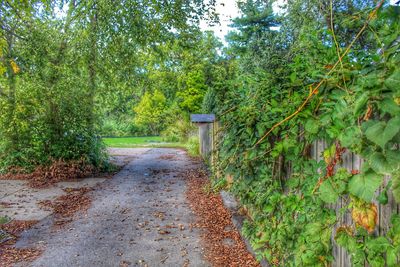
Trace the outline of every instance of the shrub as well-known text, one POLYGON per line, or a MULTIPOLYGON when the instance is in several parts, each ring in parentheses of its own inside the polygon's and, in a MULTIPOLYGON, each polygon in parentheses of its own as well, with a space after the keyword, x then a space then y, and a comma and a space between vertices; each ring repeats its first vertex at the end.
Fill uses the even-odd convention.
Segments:
POLYGON ((199 144, 200 144, 198 136, 191 136, 188 140, 185 146, 190 156, 199 156, 200 154, 200 148, 199 144))
POLYGON ((186 143, 197 129, 197 127, 191 124, 188 120, 181 118, 179 119, 178 119, 173 123, 168 126, 165 130, 161 132, 161 136, 162 136, 164 141, 169 142, 177 142, 186 143))

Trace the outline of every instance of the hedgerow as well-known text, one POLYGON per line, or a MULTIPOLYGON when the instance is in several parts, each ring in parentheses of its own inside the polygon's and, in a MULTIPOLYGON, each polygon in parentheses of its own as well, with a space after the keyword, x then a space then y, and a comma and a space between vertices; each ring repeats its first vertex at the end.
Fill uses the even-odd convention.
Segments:
MULTIPOLYGON (((400 39, 399 8, 382 1, 377 4, 373 1, 294 1, 287 1, 282 14, 274 14, 271 1, 244 1, 240 7, 244 15, 233 22, 238 29, 229 36, 229 54, 235 57, 228 60, 235 69, 235 76, 226 82, 227 90, 208 92, 216 98, 207 100, 219 104, 217 114, 220 120, 219 139, 216 155, 218 160, 214 171, 218 177, 233 177, 231 190, 238 198, 248 216, 243 232, 251 241, 259 256, 278 266, 329 266, 333 260, 333 247, 335 243, 348 251, 353 266, 364 266, 365 261, 371 266, 397 266, 400 249, 400 216, 394 214, 391 219, 391 229, 384 235, 377 236, 377 203, 388 204, 388 195, 393 194, 396 201, 400 201, 400 39), (347 170, 339 167, 344 152, 358 154, 365 160, 360 169, 347 170), (312 143, 323 139, 328 145, 319 161, 310 154, 312 143), (350 211, 353 223, 334 228, 350 211), (347 203, 337 214, 331 204, 338 202, 347 203), (381 186, 382 194, 375 194, 381 186)), ((205 103, 206 108, 213 103, 205 103)))

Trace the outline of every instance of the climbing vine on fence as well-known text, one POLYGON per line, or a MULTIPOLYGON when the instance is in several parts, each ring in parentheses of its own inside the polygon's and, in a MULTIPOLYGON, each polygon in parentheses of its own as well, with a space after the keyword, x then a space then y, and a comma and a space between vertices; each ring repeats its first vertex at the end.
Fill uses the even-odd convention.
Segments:
POLYGON ((273 12, 272 1, 248 1, 240 5, 243 15, 234 21, 237 31, 229 35, 230 55, 236 55, 229 63, 235 68, 235 77, 227 80, 227 90, 211 92, 217 97, 211 100, 219 104, 220 134, 217 153, 218 163, 214 171, 218 177, 232 176, 234 181, 230 189, 239 198, 248 217, 243 230, 260 257, 277 266, 327 266, 334 260, 332 251, 334 242, 347 251, 354 266, 364 266, 365 261, 371 266, 397 266, 400 255, 400 216, 395 214, 391 219, 391 227, 385 235, 377 235, 377 203, 388 204, 388 195, 393 194, 395 200, 400 203, 400 14, 399 7, 391 6, 386 1, 288 1, 280 15, 273 12), (347 170, 339 167, 345 152, 357 154, 365 160, 360 169, 347 170), (320 161, 313 159, 310 152, 312 142, 324 139, 328 145, 320 161), (351 215, 352 223, 334 228, 348 211, 351 215), (347 204, 337 213, 331 206, 338 201, 347 204))

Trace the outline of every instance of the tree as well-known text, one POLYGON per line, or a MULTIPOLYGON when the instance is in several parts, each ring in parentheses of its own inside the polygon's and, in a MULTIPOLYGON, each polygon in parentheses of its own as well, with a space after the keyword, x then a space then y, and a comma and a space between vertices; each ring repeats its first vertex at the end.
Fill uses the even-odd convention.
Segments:
POLYGON ((98 136, 102 115, 121 108, 120 114, 128 110, 132 113, 132 106, 137 103, 148 83, 146 60, 139 60, 137 56, 155 55, 157 48, 198 29, 198 21, 203 18, 215 19, 213 0, 208 3, 199 0, 179 1, 171 5, 164 1, 142 0, 115 1, 101 0, 78 1, 74 0, 41 0, 18 1, 10 0, 0 2, 0 172, 5 172, 12 167, 22 167, 28 170, 38 165, 48 164, 57 159, 71 160, 84 158, 88 163, 98 165, 104 160, 101 141, 98 136))
MULTIPOLYGON (((168 107, 176 106, 181 114, 181 118, 189 119, 188 112, 200 112, 203 97, 207 90, 217 84, 220 78, 217 69, 220 63, 221 58, 218 51, 222 45, 211 32, 207 32, 203 33, 194 27, 188 33, 177 35, 174 40, 168 40, 158 44, 150 48, 137 50, 133 61, 124 63, 123 67, 132 72, 134 79, 125 79, 124 83, 116 83, 120 86, 118 89, 112 90, 103 95, 105 104, 102 108, 107 121, 106 127, 104 133, 109 135, 110 129, 109 125, 124 125, 131 124, 131 127, 124 127, 125 129, 133 131, 125 133, 134 135, 143 134, 132 122, 133 112, 133 107, 137 105, 145 92, 159 90, 165 95, 168 107)), ((171 123, 175 123, 174 118, 171 123)))
POLYGON ((193 66, 193 70, 188 73, 180 79, 182 89, 177 93, 178 102, 180 107, 185 111, 191 113, 196 113, 200 112, 202 104, 203 98, 207 90, 206 80, 203 71, 199 65, 195 65, 197 66, 193 66))
POLYGON ((135 116, 134 123, 144 128, 145 134, 158 135, 163 128, 164 127, 166 110, 166 99, 163 93, 159 90, 155 90, 153 94, 146 92, 139 103, 134 109, 136 114, 135 116))

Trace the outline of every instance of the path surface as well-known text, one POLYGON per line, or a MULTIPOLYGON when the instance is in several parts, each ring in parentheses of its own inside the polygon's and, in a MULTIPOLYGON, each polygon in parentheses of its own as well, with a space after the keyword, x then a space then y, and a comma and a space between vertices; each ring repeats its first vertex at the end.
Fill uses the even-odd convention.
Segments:
POLYGON ((190 226, 195 220, 194 215, 190 209, 185 197, 185 183, 181 178, 181 174, 185 169, 195 167, 196 163, 191 161, 183 151, 174 149, 114 149, 111 153, 124 157, 130 157, 130 161, 123 170, 111 179, 104 182, 92 193, 93 201, 91 208, 61 230, 53 230, 51 217, 44 220, 23 235, 17 244, 18 247, 35 246, 44 247, 45 251, 41 257, 31 264, 31 266, 151 266, 210 266, 204 259, 199 230, 190 226))

